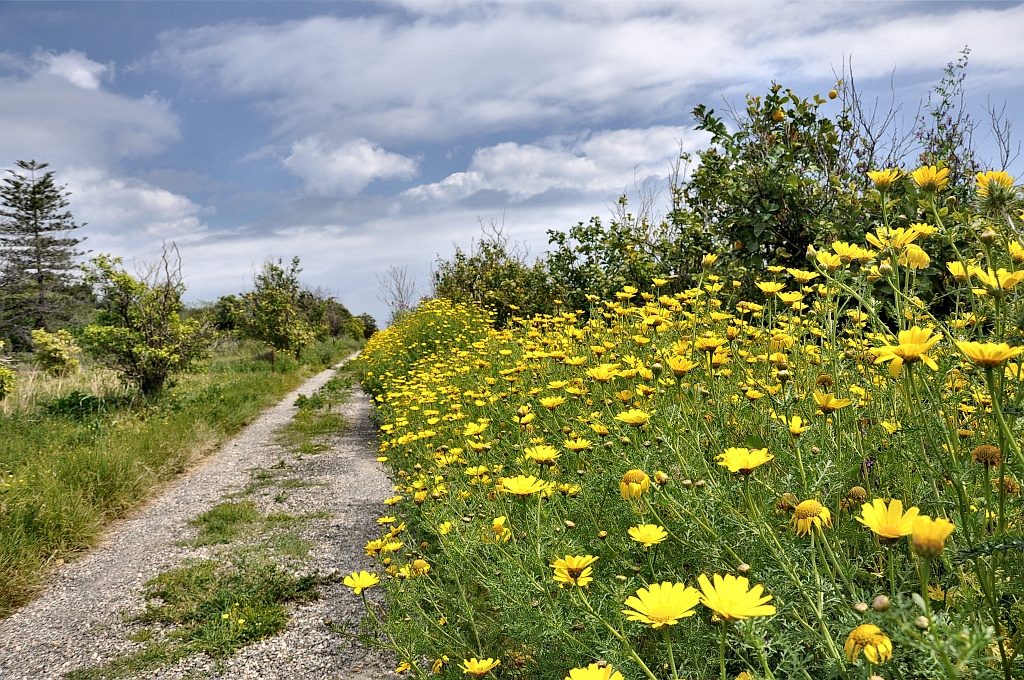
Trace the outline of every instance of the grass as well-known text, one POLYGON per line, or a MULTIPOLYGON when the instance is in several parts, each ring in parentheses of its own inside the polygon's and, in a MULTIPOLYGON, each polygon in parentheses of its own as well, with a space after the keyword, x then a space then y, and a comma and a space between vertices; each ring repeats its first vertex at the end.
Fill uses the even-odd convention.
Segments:
POLYGON ((206 455, 309 376, 355 349, 355 345, 335 344, 310 349, 301 362, 279 360, 275 366, 263 358, 260 346, 225 342, 191 373, 183 374, 158 399, 146 400, 128 393, 102 371, 87 371, 71 378, 51 379, 30 370, 16 393, 5 402, 0 423, 0 541, 0 617, 7 615, 33 595, 51 566, 93 545, 108 522, 137 505, 158 485, 187 469, 196 459, 206 455))
MULTIPOLYGON (((72 680, 92 680, 128 677, 167 667, 189 656, 203 653, 220 662, 240 648, 281 631, 289 621, 288 604, 317 598, 319 586, 331 579, 315 572, 303 575, 298 567, 307 559, 314 543, 301 537, 294 529, 312 520, 330 517, 325 511, 295 514, 281 512, 262 514, 250 499, 237 500, 237 495, 196 516, 189 524, 199 529, 190 546, 219 546, 215 557, 190 561, 148 580, 145 591, 146 610, 130 621, 143 626, 128 635, 128 639, 141 645, 137 651, 100 665, 76 670, 66 676, 72 680)), ((280 475, 288 468, 276 464, 271 470, 255 470, 252 477, 260 482, 257 489, 303 481, 280 475)))
POLYGON ((200 528, 198 535, 192 544, 198 546, 221 544, 229 543, 237 538, 242 530, 263 518, 252 501, 240 501, 219 504, 201 514, 189 523, 200 528))
POLYGON ((354 374, 344 369, 312 395, 299 397, 296 402, 298 410, 294 418, 276 432, 277 442, 301 455, 306 455, 319 453, 329 448, 328 437, 344 431, 348 427, 344 417, 332 409, 344 400, 354 381, 354 374))
POLYGON ((126 677, 172 664, 185 657, 203 653, 215 659, 224 659, 240 648, 280 632, 288 622, 287 603, 313 600, 324 578, 316 574, 297 575, 277 564, 265 549, 244 549, 233 552, 224 558, 193 561, 155 577, 146 584, 147 609, 136 618, 137 622, 159 628, 171 628, 161 639, 152 633, 152 628, 145 628, 133 637, 144 646, 136 652, 103 665, 72 671, 67 677, 71 680, 126 677))

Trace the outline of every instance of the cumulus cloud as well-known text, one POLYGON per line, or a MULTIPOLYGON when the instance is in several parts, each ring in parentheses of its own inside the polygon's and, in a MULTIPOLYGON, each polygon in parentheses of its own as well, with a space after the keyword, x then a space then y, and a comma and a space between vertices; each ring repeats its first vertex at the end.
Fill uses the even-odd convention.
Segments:
POLYGON ((319 135, 313 135, 292 143, 290 155, 283 160, 285 167, 302 179, 308 190, 323 194, 355 195, 376 179, 410 179, 417 174, 417 163, 408 157, 388 151, 366 139, 355 139, 337 145, 331 144, 319 135))
POLYGON ((79 232, 88 239, 84 245, 96 252, 109 252, 130 257, 148 258, 158 255, 162 242, 190 243, 202 238, 208 233, 202 218, 202 208, 185 196, 171 192, 136 178, 119 177, 101 168, 93 166, 70 167, 59 176, 65 182, 71 195, 71 209, 77 220, 88 224, 79 232))
POLYGON ((104 90, 101 81, 110 68, 92 61, 78 52, 55 54, 41 51, 33 61, 8 60, 7 74, 0 72, 0 159, 37 159, 50 161, 54 165, 103 165, 119 159, 156 153, 180 138, 178 120, 166 103, 153 96, 131 97, 104 90))
POLYGON ((103 78, 110 71, 110 67, 91 60, 85 55, 77 51, 72 50, 59 54, 43 51, 36 53, 36 60, 44 64, 47 73, 61 78, 78 87, 88 90, 98 90, 103 78))
POLYGON ((514 200, 523 200, 551 191, 560 191, 609 197, 652 179, 665 179, 681 151, 693 151, 706 143, 708 136, 688 128, 668 126, 656 126, 650 128, 600 131, 571 138, 554 136, 529 144, 506 142, 476 150, 467 169, 450 175, 439 181, 416 186, 404 192, 408 198, 440 201, 461 199, 485 190, 501 192, 514 200))

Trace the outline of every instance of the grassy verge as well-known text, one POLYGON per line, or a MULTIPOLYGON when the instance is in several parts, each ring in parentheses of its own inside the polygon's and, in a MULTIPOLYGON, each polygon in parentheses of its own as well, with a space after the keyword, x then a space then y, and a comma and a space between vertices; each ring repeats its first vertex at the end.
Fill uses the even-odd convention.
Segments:
POLYGON ((193 461, 211 451, 312 374, 357 348, 353 345, 336 344, 313 347, 299 360, 281 357, 272 366, 257 346, 227 342, 193 372, 181 376, 159 399, 148 401, 133 397, 108 381, 83 378, 62 389, 39 389, 37 398, 23 398, 0 419, 0 536, 0 616, 7 616, 34 593, 48 569, 93 544, 105 525, 139 503, 158 484, 184 471, 193 461))

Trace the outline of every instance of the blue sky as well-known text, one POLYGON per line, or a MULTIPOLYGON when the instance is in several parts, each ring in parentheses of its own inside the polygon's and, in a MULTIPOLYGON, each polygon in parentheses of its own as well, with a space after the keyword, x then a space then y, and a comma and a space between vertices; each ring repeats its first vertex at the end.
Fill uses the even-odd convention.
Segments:
MULTIPOLYGON (((208 300, 250 287, 253 273, 266 258, 302 258, 304 284, 333 292, 351 309, 386 320, 376 277, 392 265, 406 266, 426 294, 431 263, 478 236, 480 223, 503 222, 508 235, 541 252, 547 231, 608 213, 614 198, 638 185, 662 186, 678 150, 698 150, 706 140, 692 129, 691 109, 697 104, 741 103, 745 92, 762 93, 774 79, 806 96, 827 91, 848 59, 863 93, 889 102, 891 84, 908 125, 922 97, 964 46, 971 46, 968 108, 981 120, 986 101, 1006 105, 1010 120, 1024 121, 1020 84, 1024 79, 1024 8, 1019 3, 773 2, 680 3, 238 2, 0 2, 0 167, 28 157, 49 162, 69 190, 89 248, 141 263, 158 255, 162 241, 175 241, 182 252, 190 300, 208 300)), ((978 130, 979 146, 988 148, 985 129, 978 130)))

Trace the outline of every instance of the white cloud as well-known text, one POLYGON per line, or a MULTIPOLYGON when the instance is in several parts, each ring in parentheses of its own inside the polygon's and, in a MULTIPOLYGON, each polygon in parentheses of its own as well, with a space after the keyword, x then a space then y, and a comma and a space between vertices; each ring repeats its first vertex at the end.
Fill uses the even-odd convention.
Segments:
POLYGON ((457 200, 483 190, 501 191, 516 200, 522 200, 554 190, 581 193, 607 198, 623 192, 650 179, 664 180, 681 151, 691 151, 704 145, 709 136, 686 127, 657 126, 651 128, 602 131, 573 138, 551 137, 532 144, 502 143, 476 150, 466 171, 452 174, 438 182, 421 185, 407 190, 404 195, 414 199, 457 200))
POLYGON ((95 252, 109 252, 128 257, 151 258, 159 254, 162 242, 190 243, 205 236, 208 230, 202 221, 202 208, 186 197, 163 189, 136 178, 119 177, 95 166, 69 167, 60 177, 61 181, 66 182, 70 195, 70 208, 78 221, 88 223, 78 232, 89 239, 83 245, 95 252))
POLYGON ((826 89, 845 58, 852 56, 861 80, 887 77, 896 65, 906 73, 927 71, 929 78, 966 43, 973 47, 972 66, 981 76, 996 74, 1005 83, 1018 82, 1024 67, 1024 41, 1018 40, 1016 27, 1024 24, 1024 6, 923 5, 899 4, 873 5, 868 13, 861 4, 818 3, 811 12, 805 3, 646 4, 606 3, 451 5, 412 2, 403 14, 351 18, 324 16, 276 24, 233 23, 165 34, 154 62, 172 67, 196 82, 236 96, 259 98, 280 123, 279 133, 293 138, 321 132, 333 140, 359 136, 377 140, 441 139, 557 124, 603 126, 630 114, 648 123, 685 118, 695 95, 723 85, 762 88, 768 79, 808 78, 826 89))
POLYGON ((292 172, 302 179, 308 189, 323 194, 355 195, 373 181, 379 179, 409 179, 417 175, 417 165, 414 160, 399 154, 390 152, 366 139, 351 140, 338 145, 330 144, 320 136, 314 135, 302 139, 292 144, 290 155, 283 160, 283 164, 292 172))
POLYGON ((44 58, 36 61, 18 76, 0 76, 0 157, 6 163, 18 159, 34 158, 49 161, 55 167, 73 165, 105 165, 119 159, 156 153, 180 138, 178 121, 165 102, 151 96, 135 98, 106 91, 100 87, 100 77, 104 72, 88 66, 95 63, 76 53, 66 53, 48 61, 44 58))
POLYGON ((77 51, 71 50, 60 54, 43 51, 38 52, 35 56, 36 60, 44 64, 47 73, 61 78, 78 87, 88 90, 99 90, 102 79, 110 71, 110 67, 91 60, 85 55, 77 51))

